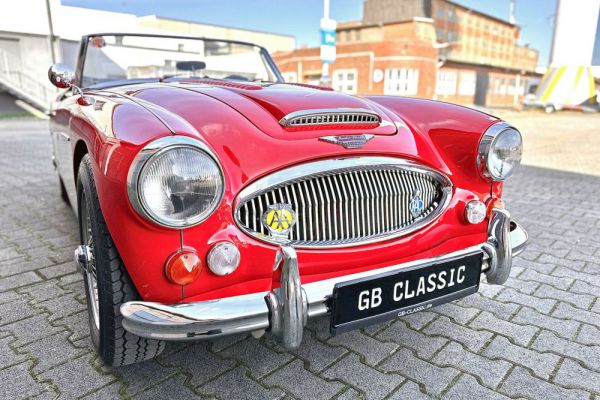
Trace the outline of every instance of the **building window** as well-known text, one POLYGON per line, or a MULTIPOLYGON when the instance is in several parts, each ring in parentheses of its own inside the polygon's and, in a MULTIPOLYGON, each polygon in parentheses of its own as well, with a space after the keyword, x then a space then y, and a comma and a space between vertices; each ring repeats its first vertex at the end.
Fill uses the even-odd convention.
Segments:
POLYGON ((343 70, 333 70, 333 77, 332 86, 334 90, 345 93, 350 94, 357 94, 357 69, 345 69, 343 70))
POLYGON ((296 83, 297 81, 297 76, 296 72, 282 72, 282 76, 285 82, 292 83, 296 83))
POLYGON ((437 17, 440 19, 445 19, 446 13, 444 7, 440 6, 437 9, 437 17))
POLYGON ((500 90, 500 94, 502 95, 506 95, 507 93, 507 87, 506 80, 504 79, 501 80, 500 90))
POLYGON ((476 76, 474 72, 469 71, 469 72, 460 72, 459 93, 461 95, 474 95, 476 86, 476 76))
POLYGON ((395 68, 392 69, 386 69, 385 71, 384 94, 389 95, 416 95, 418 91, 418 87, 419 69, 395 68))
POLYGON ((438 71, 437 78, 436 90, 436 94, 448 96, 449 95, 455 95, 456 93, 457 76, 456 72, 452 71, 445 71, 441 70, 443 71, 438 71))
POLYGON ((516 81, 515 79, 511 79, 509 80, 508 93, 510 95, 514 95, 518 93, 518 89, 516 85, 516 81))

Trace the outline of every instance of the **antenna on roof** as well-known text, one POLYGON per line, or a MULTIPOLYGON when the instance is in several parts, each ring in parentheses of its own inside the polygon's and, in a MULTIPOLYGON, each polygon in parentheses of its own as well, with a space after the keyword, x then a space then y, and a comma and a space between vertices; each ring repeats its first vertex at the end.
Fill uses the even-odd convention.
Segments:
POLYGON ((516 24, 515 11, 515 6, 516 0, 511 0, 510 2, 509 21, 512 24, 516 24))

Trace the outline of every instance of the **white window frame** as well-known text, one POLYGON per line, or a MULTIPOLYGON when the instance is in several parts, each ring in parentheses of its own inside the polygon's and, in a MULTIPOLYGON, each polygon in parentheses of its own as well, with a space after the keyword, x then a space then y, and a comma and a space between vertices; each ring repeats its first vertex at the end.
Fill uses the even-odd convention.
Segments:
POLYGON ((449 96, 456 95, 457 91, 457 75, 456 71, 449 71, 441 70, 437 72, 436 89, 436 94, 438 95, 449 96))
POLYGON ((500 91, 500 95, 507 95, 507 79, 505 78, 501 78, 500 91))
POLYGON ((281 74, 285 82, 290 83, 297 83, 298 81, 297 77, 297 73, 293 71, 289 71, 291 72, 282 72, 281 74))
POLYGON ((419 70, 415 68, 391 68, 389 69, 385 69, 384 88, 384 95, 418 95, 419 70))
POLYGON ((459 87, 459 95, 475 95, 476 89, 476 73, 473 71, 463 71, 458 75, 460 76, 459 87))
POLYGON ((332 74, 332 87, 334 90, 348 94, 357 94, 358 90, 358 73, 357 69, 335 69, 332 74), (348 74, 353 74, 354 78, 353 80, 348 79, 348 74), (340 75, 342 76, 340 79, 340 75))

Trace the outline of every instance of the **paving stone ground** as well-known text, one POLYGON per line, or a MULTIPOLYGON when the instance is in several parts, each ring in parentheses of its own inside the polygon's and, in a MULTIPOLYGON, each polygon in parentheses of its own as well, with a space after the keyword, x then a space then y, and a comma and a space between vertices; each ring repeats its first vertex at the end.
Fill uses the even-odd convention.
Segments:
POLYGON ((75 219, 71 210, 61 202, 55 175, 50 164, 50 139, 45 121, 0 121, 0 398, 107 398, 330 399, 496 398, 567 399, 600 399, 600 206, 600 178, 526 166, 506 186, 506 201, 514 216, 529 229, 531 245, 515 262, 511 277, 505 287, 482 285, 480 293, 459 301, 381 325, 331 338, 326 318, 309 321, 303 346, 295 352, 285 352, 268 336, 258 340, 243 336, 193 344, 170 344, 158 359, 124 368, 105 368, 93 351, 89 336, 82 279, 71 258, 77 242, 75 219))

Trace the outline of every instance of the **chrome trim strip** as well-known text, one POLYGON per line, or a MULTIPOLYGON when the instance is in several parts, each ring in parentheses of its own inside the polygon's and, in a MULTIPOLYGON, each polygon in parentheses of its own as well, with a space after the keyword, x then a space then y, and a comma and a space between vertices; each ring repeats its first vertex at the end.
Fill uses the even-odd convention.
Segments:
POLYGON ((198 225, 209 217, 218 207, 221 203, 224 195, 226 182, 221 165, 217 158, 209 147, 204 143, 191 137, 179 136, 168 136, 159 138, 145 145, 134 158, 129 169, 127 180, 127 191, 130 203, 135 210, 143 217, 163 227, 180 229, 198 225), (158 155, 165 151, 178 147, 192 147, 198 149, 207 155, 214 161, 218 168, 221 176, 222 183, 221 192, 219 197, 212 209, 199 219, 191 219, 191 222, 185 222, 177 224, 167 224, 155 218, 146 211, 139 193, 138 183, 138 179, 142 170, 151 157, 158 155))
POLYGON ((285 127, 296 126, 340 125, 374 124, 380 124, 382 120, 381 116, 374 111, 369 109, 359 108, 332 108, 328 109, 309 109, 296 111, 288 114, 279 120, 279 124, 285 127), (328 122, 316 122, 296 123, 296 121, 304 118, 325 118, 328 122), (372 120, 364 121, 351 121, 351 116, 359 116, 372 120), (328 118, 337 116, 343 121, 337 121, 329 122, 328 118), (350 121, 344 121, 342 120, 349 117, 350 121))
MULTIPOLYGON (((405 236, 429 224, 443 213, 447 207, 451 198, 453 185, 449 178, 443 173, 409 160, 389 157, 374 156, 372 157, 352 157, 311 162, 287 168, 268 175, 248 185, 239 193, 234 202, 234 219, 238 227, 249 236, 267 243, 278 245, 291 244, 297 248, 335 248, 362 245, 405 236), (365 237, 355 240, 332 240, 326 241, 318 236, 315 240, 323 242, 317 245, 301 242, 283 242, 269 237, 257 235, 245 226, 241 220, 240 208, 248 201, 266 192, 282 186, 299 182, 306 183, 307 178, 318 178, 348 171, 354 187, 358 189, 362 195, 358 200, 361 210, 356 210, 357 214, 362 215, 360 229, 365 237), (368 171, 375 169, 396 169, 426 174, 439 182, 442 186, 442 197, 439 204, 435 210, 424 218, 408 226, 404 226, 406 221, 395 231, 377 235, 373 235, 374 228, 365 219, 365 212, 375 206, 372 198, 370 203, 363 194, 363 188, 367 191, 367 184, 362 176, 354 176, 356 171, 368 171), (358 179, 358 184, 354 184, 354 178, 358 179)), ((312 236, 312 223, 313 218, 309 218, 309 232, 312 236)), ((316 194, 313 183, 309 181, 312 191, 316 194)), ((375 192, 370 185, 369 192, 375 192)), ((309 212, 313 212, 309 203, 309 212)))
MULTIPOLYGON (((482 251, 483 243, 450 253, 426 259, 422 259, 368 271, 356 273, 298 286, 297 265, 295 254, 280 248, 275 257, 275 266, 287 270, 288 290, 278 294, 274 290, 199 302, 168 305, 153 302, 133 301, 122 304, 120 310, 123 317, 123 325, 126 330, 138 336, 154 339, 167 340, 187 340, 215 338, 228 335, 269 329, 285 343, 294 345, 298 340, 300 326, 305 326, 307 318, 323 315, 329 312, 327 304, 336 284, 353 280, 370 278, 402 269, 416 268, 482 251), (289 296, 294 297, 294 305, 289 308, 288 329, 295 337, 285 339, 283 331, 284 320, 279 301, 291 301, 289 296)), ((526 246, 527 234, 520 225, 512 221, 509 240, 514 256, 526 246)), ((482 272, 487 273, 491 259, 484 250, 482 272)))
POLYGON ((489 152, 494 141, 502 132, 511 129, 517 131, 521 137, 522 141, 522 135, 515 127, 503 121, 499 121, 490 126, 481 137, 478 148, 478 154, 476 162, 477 169, 482 177, 488 180, 499 181, 505 181, 510 175, 502 180, 491 176, 490 171, 489 173, 488 158, 489 152))

